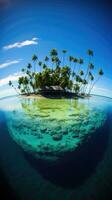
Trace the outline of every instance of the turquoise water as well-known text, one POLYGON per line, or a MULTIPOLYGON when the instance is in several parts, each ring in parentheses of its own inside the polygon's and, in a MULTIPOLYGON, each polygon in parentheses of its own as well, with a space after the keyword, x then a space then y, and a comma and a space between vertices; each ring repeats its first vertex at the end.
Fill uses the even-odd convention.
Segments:
POLYGON ((112 165, 112 144, 111 146, 112 141, 111 126, 112 119, 111 115, 112 109, 112 100, 104 97, 93 96, 89 99, 80 99, 76 100, 70 99, 41 99, 17 97, 0 100, 0 125, 1 129, 0 140, 0 164, 1 174, 3 174, 1 184, 3 188, 9 191, 10 195, 14 195, 14 199, 30 199, 34 200, 37 199, 41 200, 46 199, 51 200, 60 199, 64 200, 101 199, 111 199, 111 189, 112 175, 111 171, 112 165))

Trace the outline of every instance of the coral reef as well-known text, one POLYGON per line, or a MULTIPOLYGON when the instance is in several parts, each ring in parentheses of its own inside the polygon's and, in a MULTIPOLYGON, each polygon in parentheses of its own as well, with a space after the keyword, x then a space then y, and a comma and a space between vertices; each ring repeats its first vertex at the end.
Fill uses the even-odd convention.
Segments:
POLYGON ((97 129, 101 127, 105 123, 106 117, 106 113, 98 105, 94 104, 87 104, 87 101, 72 100, 60 99, 62 100, 40 99, 41 100, 35 99, 26 99, 22 98, 18 103, 19 104, 18 109, 16 104, 16 109, 13 108, 12 111, 7 113, 7 123, 10 134, 13 139, 26 151, 31 153, 36 157, 41 159, 50 160, 57 160, 61 157, 66 156, 66 153, 75 151, 78 147, 87 141, 94 134, 97 129))

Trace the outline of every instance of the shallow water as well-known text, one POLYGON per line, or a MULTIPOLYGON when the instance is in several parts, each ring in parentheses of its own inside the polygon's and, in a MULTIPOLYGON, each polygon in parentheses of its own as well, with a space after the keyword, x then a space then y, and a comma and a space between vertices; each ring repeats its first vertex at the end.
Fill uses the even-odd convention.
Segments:
POLYGON ((84 199, 88 200, 93 199, 93 200, 100 199, 111 199, 112 171, 111 173, 112 165, 112 155, 111 157, 112 149, 112 130, 111 125, 112 119, 111 115, 112 111, 112 100, 104 97, 93 96, 89 99, 80 99, 76 100, 70 99, 39 99, 41 100, 17 97, 0 100, 0 149, 0 169, 1 185, 3 189, 8 191, 12 198, 21 200, 25 199, 32 200, 38 199, 41 200, 45 199, 52 200, 58 199, 65 200, 80 200, 84 199))

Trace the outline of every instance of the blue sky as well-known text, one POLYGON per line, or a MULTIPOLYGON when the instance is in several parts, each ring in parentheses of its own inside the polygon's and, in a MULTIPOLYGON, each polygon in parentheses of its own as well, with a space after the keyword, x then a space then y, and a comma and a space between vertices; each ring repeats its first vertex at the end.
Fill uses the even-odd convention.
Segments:
POLYGON ((62 49, 68 49, 68 55, 73 55, 77 57, 86 57, 86 52, 88 48, 93 49, 94 53, 93 61, 96 66, 96 72, 98 69, 98 67, 102 67, 104 71, 105 75, 99 82, 97 86, 96 93, 100 93, 108 96, 112 96, 112 69, 111 65, 112 39, 112 28, 111 24, 112 16, 111 11, 112 5, 107 1, 93 1, 95 2, 80 0, 79 1, 73 0, 45 0, 26 0, 0 0, 0 33, 1 37, 0 42, 0 90, 3 95, 5 95, 4 90, 9 91, 10 89, 7 85, 8 79, 12 77, 12 80, 15 80, 21 68, 25 66, 31 60, 32 54, 37 53, 40 59, 48 53, 51 48, 57 48, 61 52, 62 49))

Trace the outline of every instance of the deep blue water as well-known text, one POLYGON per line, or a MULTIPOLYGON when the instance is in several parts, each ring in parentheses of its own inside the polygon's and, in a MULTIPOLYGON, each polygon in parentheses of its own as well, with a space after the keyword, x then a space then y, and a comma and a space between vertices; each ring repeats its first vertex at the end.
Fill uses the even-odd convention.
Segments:
POLYGON ((98 101, 103 101, 106 106, 107 118, 103 127, 99 128, 91 139, 87 141, 84 145, 79 147, 76 151, 70 154, 66 155, 66 160, 64 157, 61 163, 51 163, 34 158, 32 155, 24 151, 11 137, 8 131, 5 115, 2 109, 0 115, 0 199, 15 199, 21 200, 25 199, 30 200, 53 200, 57 199, 66 200, 95 200, 99 199, 104 200, 111 200, 112 198, 111 189, 112 191, 112 115, 112 104, 111 99, 104 98, 102 99, 98 98, 98 101))

